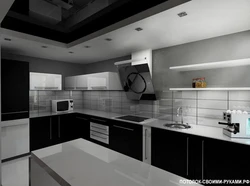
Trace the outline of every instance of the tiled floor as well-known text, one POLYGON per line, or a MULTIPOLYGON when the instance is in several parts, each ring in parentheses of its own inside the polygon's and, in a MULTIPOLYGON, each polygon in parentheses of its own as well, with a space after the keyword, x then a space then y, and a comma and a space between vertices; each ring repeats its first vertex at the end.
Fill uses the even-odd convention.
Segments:
POLYGON ((28 186, 29 184, 29 173, 28 158, 30 157, 25 157, 23 158, 22 158, 8 162, 3 163, 2 166, 2 186, 28 186))

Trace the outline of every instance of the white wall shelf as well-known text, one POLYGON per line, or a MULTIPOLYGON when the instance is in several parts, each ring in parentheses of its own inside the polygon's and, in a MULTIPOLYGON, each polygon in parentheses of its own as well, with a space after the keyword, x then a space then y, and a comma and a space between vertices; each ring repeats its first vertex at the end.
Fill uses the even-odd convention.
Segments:
MULTIPOLYGON (((215 88, 169 88, 170 91, 224 91, 222 90, 226 91, 230 91, 229 90, 231 91, 250 90, 250 87, 217 87, 215 88)), ((162 92, 166 92, 168 91, 164 91, 162 92)))
POLYGON ((223 68, 232 67, 241 66, 245 66, 250 65, 250 58, 245 58, 247 59, 230 60, 226 61, 214 62, 198 64, 185 65, 181 66, 174 66, 169 68, 169 69, 179 71, 187 71, 204 70, 208 69, 223 68))

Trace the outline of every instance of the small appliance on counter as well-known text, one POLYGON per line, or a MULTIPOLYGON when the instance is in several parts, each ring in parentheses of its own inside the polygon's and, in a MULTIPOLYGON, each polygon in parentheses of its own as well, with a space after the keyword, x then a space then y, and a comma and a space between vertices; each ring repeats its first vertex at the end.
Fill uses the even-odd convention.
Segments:
POLYGON ((225 128, 223 128, 223 134, 232 138, 249 138, 250 140, 250 115, 249 113, 245 111, 243 112, 239 110, 237 111, 232 111, 228 110, 227 112, 223 112, 223 120, 227 121, 225 122, 219 122, 219 124, 226 125, 228 126, 225 128))
POLYGON ((62 100, 52 100, 52 112, 58 113, 63 112, 73 111, 73 99, 64 99, 62 100))

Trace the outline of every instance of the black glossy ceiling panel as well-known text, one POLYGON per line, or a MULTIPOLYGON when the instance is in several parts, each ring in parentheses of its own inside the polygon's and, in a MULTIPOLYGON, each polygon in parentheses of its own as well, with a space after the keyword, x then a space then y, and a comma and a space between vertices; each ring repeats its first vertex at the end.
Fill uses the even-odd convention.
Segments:
POLYGON ((9 12, 2 22, 1 27, 12 30, 24 33, 65 43, 69 43, 97 31, 130 17, 166 1, 166 0, 143 1, 139 0, 118 0, 106 7, 73 26, 69 28, 65 27, 62 22, 57 25, 52 25, 44 23, 40 23, 33 19, 29 19, 29 0, 16 0, 11 8, 9 12))

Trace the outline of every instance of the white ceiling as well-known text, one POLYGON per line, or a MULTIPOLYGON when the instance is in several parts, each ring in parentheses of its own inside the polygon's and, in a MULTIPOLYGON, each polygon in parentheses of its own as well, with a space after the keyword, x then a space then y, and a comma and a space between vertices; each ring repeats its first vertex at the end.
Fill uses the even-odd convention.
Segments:
MULTIPOLYGON (((250 30, 250 0, 192 0, 192 1, 142 20, 106 34, 82 43, 69 48, 65 45, 61 43, 47 43, 48 48, 41 48, 43 44, 41 37, 38 42, 28 40, 17 37, 11 36, 12 40, 11 42, 3 40, 2 45, 5 50, 12 53, 36 57, 69 62, 82 63, 88 63, 105 60, 131 54, 133 52, 150 48, 157 49, 182 44, 229 34, 250 30), (182 11, 186 11, 188 16, 180 18, 176 15, 182 11), (138 32, 133 30, 138 27, 143 28, 143 31, 138 32), (113 38, 111 42, 106 41, 105 38, 113 38), (91 48, 86 48, 83 46, 91 46, 91 48), (74 53, 70 55, 69 51, 73 51, 74 53)), ((8 32, 5 30, 2 37, 8 37, 8 32)))

